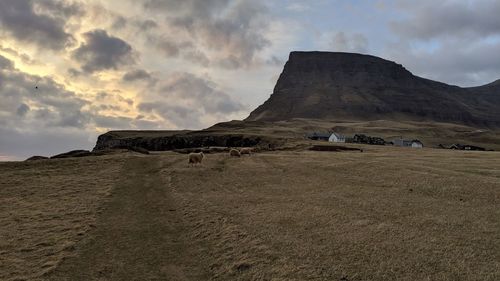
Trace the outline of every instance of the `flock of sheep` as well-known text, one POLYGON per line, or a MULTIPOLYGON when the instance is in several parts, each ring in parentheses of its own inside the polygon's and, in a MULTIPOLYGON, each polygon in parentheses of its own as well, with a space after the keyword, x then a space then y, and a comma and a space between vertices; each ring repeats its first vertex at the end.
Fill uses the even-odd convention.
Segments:
MULTIPOLYGON (((194 152, 188 154, 188 165, 192 165, 201 164, 204 157, 204 156, 203 152, 195 153, 194 152)), ((252 153, 252 148, 241 148, 240 150, 233 148, 232 147, 229 151, 229 156, 232 157, 242 157, 240 156, 246 154, 250 156, 252 153)))

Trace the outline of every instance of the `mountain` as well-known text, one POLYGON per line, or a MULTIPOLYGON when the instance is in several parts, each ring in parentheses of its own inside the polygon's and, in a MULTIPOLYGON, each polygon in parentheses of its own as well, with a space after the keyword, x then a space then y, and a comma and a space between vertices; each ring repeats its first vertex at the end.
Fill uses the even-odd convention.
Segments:
POLYGON ((295 118, 304 118, 338 120, 381 120, 446 122, 485 127, 500 128, 500 80, 480 87, 464 88, 430 80, 416 76, 399 64, 374 56, 351 53, 331 52, 292 52, 269 99, 251 113, 245 121, 270 121, 289 120, 295 118))

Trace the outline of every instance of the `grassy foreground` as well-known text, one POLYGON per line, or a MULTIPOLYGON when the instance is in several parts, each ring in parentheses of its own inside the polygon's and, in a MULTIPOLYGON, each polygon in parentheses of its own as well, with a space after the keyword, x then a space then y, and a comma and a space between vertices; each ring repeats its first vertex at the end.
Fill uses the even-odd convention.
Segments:
POLYGON ((74 159, 51 160, 29 163, 0 163, 0 280, 234 280, 500 280, 500 154, 496 152, 467 152, 425 149, 421 150, 369 146, 362 152, 323 152, 301 151, 268 152, 240 158, 230 158, 225 154, 209 154, 201 166, 188 168, 186 156, 169 152, 140 156, 130 154, 74 159))

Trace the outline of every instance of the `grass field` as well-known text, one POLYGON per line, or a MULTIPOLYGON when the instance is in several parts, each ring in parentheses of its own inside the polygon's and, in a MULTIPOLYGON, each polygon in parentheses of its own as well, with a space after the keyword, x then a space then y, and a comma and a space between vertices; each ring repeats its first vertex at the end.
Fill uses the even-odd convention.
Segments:
POLYGON ((239 158, 230 158, 225 154, 209 154, 201 166, 188 168, 186 155, 168 152, 139 156, 134 154, 16 163, 0 163, 0 280, 9 280, 345 280, 500 280, 500 153, 364 146, 364 152, 338 152, 286 151, 261 153, 239 158))

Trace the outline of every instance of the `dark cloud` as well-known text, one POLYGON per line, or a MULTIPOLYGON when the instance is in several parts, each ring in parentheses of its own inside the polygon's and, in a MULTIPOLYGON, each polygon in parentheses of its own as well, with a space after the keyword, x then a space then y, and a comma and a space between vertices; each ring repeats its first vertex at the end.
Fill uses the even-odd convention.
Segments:
POLYGON ((117 29, 117 30, 125 28, 127 24, 127 19, 125 17, 121 16, 117 16, 114 20, 112 26, 113 29, 117 29))
POLYGON ((67 71, 71 78, 72 77, 77 77, 81 75, 82 73, 82 72, 74 68, 69 68, 67 71))
POLYGON ((41 47, 56 50, 60 50, 73 41, 73 37, 65 31, 66 22, 69 17, 80 14, 81 10, 79 6, 75 4, 58 1, 38 0, 40 1, 28 0, 2 0, 0 3, 0 27, 8 34, 19 41, 24 42, 34 43, 41 47))
POLYGON ((184 58, 193 58, 195 54, 200 58, 203 53, 191 46, 207 48, 217 53, 209 58, 197 60, 205 65, 214 60, 217 65, 227 68, 236 68, 247 67, 255 63, 255 57, 258 52, 271 44, 264 34, 269 22, 268 11, 261 1, 244 0, 240 1, 216 0, 199 1, 195 0, 149 0, 144 2, 144 6, 148 11, 166 14, 167 22, 173 33, 186 33, 189 37, 190 46, 178 46, 179 39, 172 40, 166 39, 157 40, 162 43, 157 45, 170 56, 177 56, 184 49, 191 53, 184 58))
POLYGON ((193 43, 185 41, 183 42, 177 42, 163 39, 159 41, 158 41, 157 45, 158 47, 166 56, 171 57, 177 57, 180 53, 182 51, 186 49, 190 49, 194 48, 194 47, 193 43))
POLYGON ((137 26, 138 26, 140 30, 144 31, 148 31, 152 29, 154 29, 158 27, 158 24, 153 20, 150 19, 146 20, 137 22, 137 26))
POLYGON ((23 103, 17 108, 17 112, 16 112, 18 116, 24 117, 29 110, 30 110, 29 106, 23 103))
POLYGON ((88 73, 91 73, 97 71, 111 69, 117 69, 121 66, 135 63, 135 60, 132 48, 128 43, 121 39, 116 37, 111 36, 104 30, 98 29, 83 34, 86 42, 81 44, 80 47, 73 52, 73 58, 82 64, 82 70, 88 73))
POLYGON ((126 73, 122 78, 123 81, 132 82, 130 81, 143 80, 148 80, 148 81, 152 79, 152 77, 147 71, 140 69, 136 69, 138 70, 133 70, 126 73))
POLYGON ((10 60, 0 55, 0 69, 12 69, 14 66, 13 62, 10 60))

